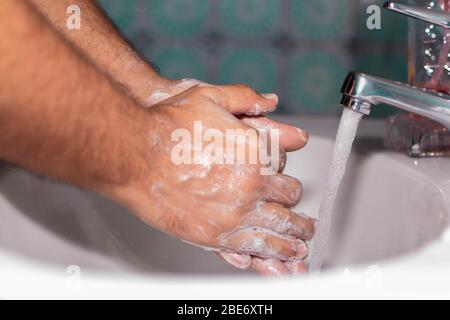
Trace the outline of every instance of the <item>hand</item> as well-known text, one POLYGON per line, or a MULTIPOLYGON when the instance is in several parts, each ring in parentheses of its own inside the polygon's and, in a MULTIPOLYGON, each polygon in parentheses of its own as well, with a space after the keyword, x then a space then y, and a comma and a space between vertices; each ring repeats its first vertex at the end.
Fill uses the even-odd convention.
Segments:
MULTIPOLYGON (((222 253, 221 257, 234 266, 241 269, 245 269, 251 266, 254 270, 263 275, 269 276, 278 275, 276 276, 297 275, 306 274, 307 268, 303 261, 289 262, 285 262, 275 259, 263 259, 246 255, 235 254, 231 253, 222 253)), ((308 138, 307 134, 301 130, 290 126, 275 122, 265 117, 244 117, 240 119, 250 126, 259 129, 275 128, 281 132, 280 147, 285 151, 295 151, 301 149, 305 145, 308 138), (297 136, 302 136, 303 138, 299 140, 297 136)), ((280 173, 284 170, 284 162, 280 168, 280 173)))
MULTIPOLYGON (((276 95, 265 95, 269 103, 259 103, 262 97, 257 95, 254 91, 247 87, 243 86, 214 87, 201 83, 200 81, 187 79, 180 81, 170 81, 161 79, 153 95, 147 99, 147 105, 151 106, 184 92, 198 85, 211 88, 204 93, 214 98, 215 93, 213 88, 217 89, 226 95, 233 94, 233 101, 239 108, 232 105, 225 106, 232 112, 238 114, 242 121, 248 125, 259 130, 271 128, 280 130, 281 135, 280 140, 282 150, 281 154, 285 155, 285 151, 293 151, 302 148, 306 143, 308 137, 306 133, 302 130, 275 122, 259 115, 274 110, 278 101, 276 95)), ((280 275, 304 273, 306 269, 302 261, 284 263, 280 260, 272 259, 264 259, 233 253, 223 252, 219 254, 227 261, 238 268, 246 268, 251 265, 254 269, 263 274, 275 274, 280 275)))

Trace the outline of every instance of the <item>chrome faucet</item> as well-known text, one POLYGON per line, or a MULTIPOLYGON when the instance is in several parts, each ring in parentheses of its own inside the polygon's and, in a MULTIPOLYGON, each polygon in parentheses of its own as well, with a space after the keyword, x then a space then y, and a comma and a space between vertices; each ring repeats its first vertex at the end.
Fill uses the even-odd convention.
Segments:
MULTIPOLYGON (((346 78, 341 91, 343 95, 341 106, 366 115, 370 115, 373 105, 386 104, 435 121, 447 129, 444 134, 440 129, 437 137, 432 135, 425 139, 423 132, 409 136, 408 149, 410 156, 436 156, 448 154, 448 151, 442 152, 442 145, 450 145, 450 95, 445 94, 381 78, 376 76, 363 73, 351 72, 346 78), (425 151, 424 144, 432 147, 425 151), (427 143, 423 143, 424 139, 427 143)), ((438 25, 448 30, 450 29, 450 14, 446 12, 412 5, 388 2, 383 6, 389 10, 401 13, 410 17, 438 25)), ((405 135, 409 135, 411 130, 407 129, 403 131, 399 130, 394 136, 398 139, 401 131, 405 135)))
POLYGON ((388 80, 368 74, 352 72, 347 77, 342 88, 343 97, 341 104, 343 107, 348 108, 366 115, 370 114, 372 106, 382 104, 390 105, 406 111, 414 113, 438 122, 450 130, 450 96, 430 90, 415 87, 405 84, 388 80))

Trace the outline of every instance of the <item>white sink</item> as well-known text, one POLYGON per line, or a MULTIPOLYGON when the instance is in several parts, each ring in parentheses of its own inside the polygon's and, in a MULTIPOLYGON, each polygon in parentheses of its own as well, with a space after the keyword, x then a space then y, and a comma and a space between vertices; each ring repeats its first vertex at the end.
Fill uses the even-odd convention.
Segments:
MULTIPOLYGON (((141 277, 142 281, 153 281, 163 273, 170 278, 188 279, 187 275, 247 275, 251 274, 232 268, 212 254, 167 236, 146 226, 124 209, 108 200, 91 193, 52 182, 21 170, 0 165, 0 275, 0 294, 4 294, 1 283, 14 278, 19 272, 51 276, 73 264, 91 276, 90 281, 115 281, 119 276, 141 277), (6 272, 7 265, 16 267, 6 272)), ((381 150, 380 138, 383 128, 381 123, 366 120, 359 132, 336 213, 326 266, 329 271, 339 272, 345 268, 360 268, 375 264, 380 265, 398 258, 410 257, 417 260, 422 253, 421 249, 432 243, 438 244, 448 224, 450 205, 450 159, 415 159, 381 150)), ((323 183, 328 167, 329 157, 338 120, 324 119, 292 119, 288 122, 304 125, 312 133, 310 143, 304 151, 290 155, 286 173, 299 178, 305 187, 304 199, 296 210, 317 217, 323 183)), ((261 281, 254 276, 252 281, 261 281)))
MULTIPOLYGON (((372 265, 399 256, 413 252, 439 238, 446 228, 448 215, 450 207, 447 199, 439 185, 420 170, 420 162, 428 164, 429 160, 419 160, 416 166, 414 160, 402 155, 385 152, 367 150, 367 144, 377 141, 360 138, 355 142, 354 149, 343 184, 334 218, 328 253, 328 257, 325 267, 332 268, 357 264, 372 265)), ((295 153, 289 159, 287 173, 300 179, 305 187, 304 201, 296 209, 316 217, 319 209, 321 190, 323 190, 323 178, 328 166, 328 155, 333 143, 329 139, 313 136, 308 151, 295 153)))

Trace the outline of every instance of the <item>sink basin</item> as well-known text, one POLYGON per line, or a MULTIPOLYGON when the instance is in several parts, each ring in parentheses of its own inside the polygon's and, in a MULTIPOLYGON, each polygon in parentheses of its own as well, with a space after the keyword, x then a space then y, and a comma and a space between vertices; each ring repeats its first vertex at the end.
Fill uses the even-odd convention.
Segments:
MULTIPOLYGON (((95 194, 72 187, 56 183, 19 169, 4 165, 0 169, 0 251, 9 254, 47 265, 63 267, 74 265, 103 274, 122 272, 152 276, 155 272, 171 276, 188 274, 208 275, 249 275, 249 271, 236 270, 211 253, 185 243, 149 228, 120 206, 95 194)), ((325 269, 334 270, 355 265, 370 265, 418 253, 420 249, 439 239, 447 227, 449 214, 450 179, 442 176, 442 172, 450 172, 450 159, 412 159, 402 155, 383 151, 381 141, 382 123, 367 120, 360 129, 337 206, 325 269)), ((289 156, 286 173, 300 179, 304 186, 304 201, 295 209, 313 216, 317 216, 324 181, 337 124, 337 119, 291 119, 290 122, 301 123, 311 132, 311 139, 306 149, 289 156)))
MULTIPOLYGON (((333 223, 325 268, 345 267, 357 264, 368 265, 376 264, 388 259, 411 253, 439 238, 446 228, 449 208, 447 200, 441 189, 432 179, 421 172, 419 163, 403 155, 377 150, 382 141, 364 138, 359 138, 355 142, 353 153, 349 162, 347 172, 342 185, 333 219, 333 223)), ((312 137, 309 152, 297 152, 290 157, 287 173, 299 178, 305 186, 305 201, 299 205, 297 209, 316 217, 319 209, 321 191, 324 183, 323 176, 327 169, 328 157, 332 145, 327 138, 312 137)))

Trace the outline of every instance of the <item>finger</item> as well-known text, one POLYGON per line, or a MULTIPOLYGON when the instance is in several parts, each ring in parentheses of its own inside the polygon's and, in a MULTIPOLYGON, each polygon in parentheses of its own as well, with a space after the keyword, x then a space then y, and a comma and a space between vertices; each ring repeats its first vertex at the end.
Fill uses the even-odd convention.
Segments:
POLYGON ((288 209, 272 203, 263 203, 258 205, 254 210, 248 213, 243 223, 244 224, 250 226, 269 230, 280 235, 293 237, 304 240, 309 240, 313 237, 315 230, 316 220, 293 212, 288 209))
POLYGON ((253 270, 254 270, 260 274, 266 276, 287 276, 291 274, 290 270, 286 267, 284 263, 278 260, 272 259, 268 259, 252 258, 251 262, 251 266, 253 270))
POLYGON ((279 99, 276 94, 260 94, 250 87, 246 85, 236 84, 238 85, 233 85, 217 86, 223 93, 225 95, 221 95, 220 105, 235 115, 247 115, 256 116, 275 111, 277 104, 278 106, 279 99))
POLYGON ((284 146, 285 142, 282 142, 281 139, 286 139, 286 137, 280 137, 280 131, 277 129, 271 129, 270 127, 266 127, 262 126, 262 120, 267 119, 268 121, 272 121, 268 119, 263 117, 256 117, 242 116, 244 117, 239 117, 245 124, 257 130, 261 134, 264 132, 268 133, 267 137, 266 146, 266 155, 269 157, 266 161, 265 165, 270 165, 274 172, 282 173, 285 168, 287 160, 287 155, 284 146), (279 148, 274 150, 278 150, 278 154, 272 154, 274 148, 279 148), (278 145, 276 146, 272 145, 274 139, 278 139, 274 141, 278 145), (277 134, 274 135, 272 130, 277 130, 277 134))
POLYGON ((295 207, 301 200, 303 196, 303 189, 300 181, 292 177, 286 175, 280 174, 276 174, 274 175, 267 175, 262 177, 264 182, 261 197, 268 202, 274 202, 282 205, 289 208, 295 207))
POLYGON ((278 259, 284 261, 296 261, 304 259, 307 254, 307 247, 304 241, 297 239, 284 237, 254 228, 246 228, 234 232, 221 240, 221 244, 223 248, 237 253, 254 256, 267 259, 278 259))
POLYGON ((246 124, 258 130, 278 130, 279 134, 279 140, 280 148, 289 152, 300 150, 302 148, 307 144, 309 138, 309 134, 305 131, 301 129, 285 124, 275 121, 263 116, 255 117, 244 116, 239 118, 246 124))
POLYGON ((302 261, 298 262, 285 262, 284 265, 290 272, 291 274, 295 276, 302 275, 306 274, 308 271, 306 266, 304 262, 302 261))
POLYGON ((239 269, 240 269, 244 270, 249 268, 251 264, 251 257, 248 255, 244 255, 232 253, 220 252, 217 254, 222 258, 228 263, 239 269))

